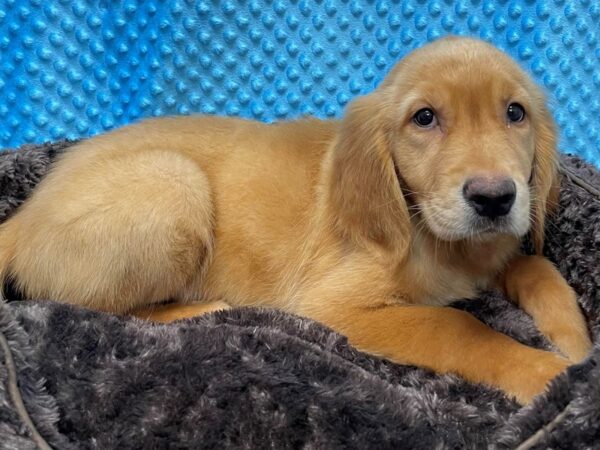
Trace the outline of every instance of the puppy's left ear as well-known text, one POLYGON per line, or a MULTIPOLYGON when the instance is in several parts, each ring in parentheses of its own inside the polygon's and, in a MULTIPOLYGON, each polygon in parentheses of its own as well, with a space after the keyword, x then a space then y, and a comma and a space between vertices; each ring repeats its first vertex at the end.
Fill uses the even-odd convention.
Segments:
POLYGON ((540 93, 535 117, 533 117, 535 137, 535 152, 532 177, 533 203, 533 213, 532 236, 536 253, 542 255, 543 251, 545 232, 545 222, 547 215, 555 211, 559 199, 561 179, 558 168, 559 164, 559 154, 557 148, 557 141, 556 128, 552 116, 546 106, 544 96, 540 93))
POLYGON ((346 238, 363 247, 393 252, 402 257, 406 255, 410 240, 410 221, 407 206, 400 187, 393 158, 391 146, 391 133, 385 119, 385 101, 380 92, 376 91, 371 94, 355 100, 348 108, 340 126, 329 161, 327 193, 329 214, 336 230, 346 238))

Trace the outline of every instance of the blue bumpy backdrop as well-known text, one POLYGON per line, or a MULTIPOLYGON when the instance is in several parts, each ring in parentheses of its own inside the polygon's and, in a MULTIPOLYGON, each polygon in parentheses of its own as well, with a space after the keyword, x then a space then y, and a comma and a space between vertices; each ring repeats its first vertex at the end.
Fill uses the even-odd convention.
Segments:
POLYGON ((575 152, 600 165, 600 5, 599 1, 528 0, 501 1, 391 0, 241 1, 147 0, 0 0, 0 146, 5 147, 26 143, 90 136, 147 116, 200 113, 234 115, 272 121, 312 114, 322 117, 340 117, 346 104, 354 97, 372 90, 395 62, 411 50, 445 34, 472 35, 489 41, 511 54, 547 90, 561 133, 561 150, 575 152))

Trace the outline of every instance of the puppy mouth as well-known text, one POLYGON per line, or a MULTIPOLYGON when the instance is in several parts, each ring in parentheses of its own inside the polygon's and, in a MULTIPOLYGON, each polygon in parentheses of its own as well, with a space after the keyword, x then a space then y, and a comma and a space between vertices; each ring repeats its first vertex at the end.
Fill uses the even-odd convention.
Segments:
POLYGON ((507 217, 501 217, 503 218, 489 219, 482 218, 473 221, 470 225, 471 230, 469 234, 473 236, 490 236, 504 234, 515 234, 512 229, 511 222, 507 217))
POLYGON ((485 240, 492 239, 501 235, 508 235, 518 237, 524 236, 528 230, 513 214, 495 218, 482 217, 470 211, 465 211, 431 208, 424 205, 419 205, 419 216, 423 216, 417 219, 421 225, 425 223, 429 231, 437 238, 446 241, 475 240, 485 240))
POLYGON ((474 232, 480 232, 484 233, 493 232, 501 232, 505 230, 510 227, 510 220, 508 217, 488 218, 478 217, 471 221, 471 226, 474 232))

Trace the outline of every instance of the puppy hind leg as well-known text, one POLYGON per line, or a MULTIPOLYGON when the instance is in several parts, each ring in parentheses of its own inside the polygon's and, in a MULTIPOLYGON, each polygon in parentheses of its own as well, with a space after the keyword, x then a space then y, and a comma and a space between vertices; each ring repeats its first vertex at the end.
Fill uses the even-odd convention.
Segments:
POLYGON ((128 314, 144 320, 167 323, 178 320, 195 317, 212 312, 220 310, 225 310, 230 309, 229 305, 222 301, 218 301, 207 303, 198 303, 184 304, 174 303, 162 305, 153 305, 146 307, 134 309, 128 314))
POLYGON ((123 156, 118 160, 108 159, 80 168, 76 178, 68 174, 54 180, 53 192, 38 202, 34 197, 20 223, 20 240, 16 245, 11 272, 30 298, 52 299, 115 313, 125 313, 133 308, 160 302, 173 298, 195 279, 210 257, 212 246, 212 203, 209 182, 203 171, 191 160, 174 152, 164 151, 149 151, 123 156))
MULTIPOLYGON (((153 187, 152 205, 145 212, 147 217, 155 221, 150 227, 150 232, 136 233, 129 252, 131 266, 119 287, 126 298, 127 292, 133 285, 134 290, 118 313, 137 307, 172 299, 177 299, 181 290, 189 290, 192 286, 198 289, 202 281, 203 273, 211 258, 213 241, 213 213, 210 186, 205 174, 191 162, 182 157, 182 161, 177 161, 176 155, 168 155, 169 161, 159 161, 161 176, 147 177, 143 178, 154 184, 159 180, 158 185, 153 187), (130 276, 138 282, 132 284, 130 276), (165 178, 165 166, 169 175, 165 178)), ((140 210, 140 218, 144 216, 140 210)))

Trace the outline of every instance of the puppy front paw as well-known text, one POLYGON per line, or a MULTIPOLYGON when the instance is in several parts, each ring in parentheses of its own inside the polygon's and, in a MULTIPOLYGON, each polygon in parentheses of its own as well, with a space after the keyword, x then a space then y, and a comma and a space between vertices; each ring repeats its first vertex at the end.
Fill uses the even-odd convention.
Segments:
POLYGON ((521 404, 528 404, 537 396, 544 392, 548 386, 551 380, 564 371, 572 362, 553 353, 539 350, 535 350, 536 354, 528 361, 524 361, 520 367, 516 367, 506 375, 512 379, 509 381, 510 387, 506 389, 508 394, 512 396, 521 404))
POLYGON ((586 329, 571 328, 561 332, 554 332, 549 338, 568 359, 574 363, 578 363, 587 357, 591 351, 593 346, 592 342, 586 329))

